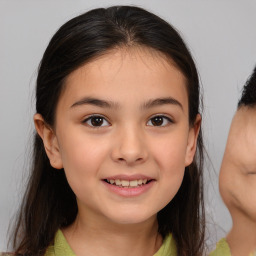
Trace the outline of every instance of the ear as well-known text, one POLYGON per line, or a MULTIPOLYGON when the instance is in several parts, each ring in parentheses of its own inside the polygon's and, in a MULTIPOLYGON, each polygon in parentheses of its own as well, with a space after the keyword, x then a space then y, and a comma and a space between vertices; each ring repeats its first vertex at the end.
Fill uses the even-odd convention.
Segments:
POLYGON ((188 137, 188 142, 186 151, 185 164, 187 166, 191 164, 192 162, 193 161, 197 146, 197 140, 200 129, 201 123, 201 118, 200 114, 197 114, 196 119, 192 127, 190 127, 188 137))
POLYGON ((35 114, 34 117, 34 121, 35 127, 39 136, 40 136, 43 141, 44 146, 45 150, 50 162, 51 166, 57 169, 62 169, 63 167, 62 161, 57 138, 52 128, 44 121, 43 117, 39 114, 35 114))

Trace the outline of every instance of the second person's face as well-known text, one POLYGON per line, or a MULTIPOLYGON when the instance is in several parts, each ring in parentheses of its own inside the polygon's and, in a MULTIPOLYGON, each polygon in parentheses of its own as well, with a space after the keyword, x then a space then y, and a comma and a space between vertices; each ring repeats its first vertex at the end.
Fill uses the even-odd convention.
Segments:
POLYGON ((220 191, 222 196, 232 215, 240 213, 256 221, 256 147, 256 108, 241 107, 236 113, 232 121, 225 151, 220 172, 220 191))

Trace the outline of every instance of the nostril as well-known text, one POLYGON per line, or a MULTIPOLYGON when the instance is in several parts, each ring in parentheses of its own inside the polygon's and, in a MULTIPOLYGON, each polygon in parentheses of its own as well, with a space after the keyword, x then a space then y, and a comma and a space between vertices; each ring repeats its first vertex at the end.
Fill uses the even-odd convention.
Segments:
MULTIPOLYGON (((118 161, 123 162, 129 162, 129 159, 122 158, 118 158, 118 161)), ((131 162, 139 162, 143 161, 143 158, 139 158, 135 159, 136 160, 131 162)))

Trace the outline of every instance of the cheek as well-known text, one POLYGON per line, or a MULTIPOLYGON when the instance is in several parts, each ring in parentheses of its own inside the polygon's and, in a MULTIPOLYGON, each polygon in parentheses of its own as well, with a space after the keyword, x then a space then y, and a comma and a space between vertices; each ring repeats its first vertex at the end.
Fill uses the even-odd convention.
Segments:
POLYGON ((221 169, 219 179, 220 193, 226 205, 230 210, 231 214, 237 210, 242 213, 251 218, 256 219, 256 196, 255 198, 256 190, 256 177, 244 174, 235 166, 231 164, 224 159, 221 169))
POLYGON ((221 167, 219 177, 219 188, 221 196, 224 202, 229 209, 240 204, 238 187, 242 186, 239 180, 238 170, 236 170, 236 166, 233 165, 229 160, 229 158, 224 155, 224 156, 221 167))
POLYGON ((161 185, 163 190, 166 197, 167 203, 172 199, 179 189, 181 185, 184 176, 185 166, 186 144, 188 143, 184 140, 184 136, 174 136, 159 142, 155 148, 154 147, 154 152, 155 160, 159 168, 159 174, 160 178, 163 182, 161 185))
POLYGON ((183 136, 177 136, 179 135, 175 136, 170 136, 161 140, 160 140, 156 143, 154 143, 155 146, 150 148, 153 148, 155 160, 161 168, 163 170, 169 173, 178 171, 178 173, 181 169, 184 170, 185 166, 185 162, 186 150, 187 142, 184 138, 184 134, 183 136))
POLYGON ((235 183, 234 193, 236 193, 237 202, 236 206, 243 212, 248 216, 253 219, 256 220, 256 196, 255 198, 256 190, 256 177, 252 177, 251 175, 247 175, 239 178, 239 182, 235 183))
POLYGON ((83 189, 94 182, 98 175, 100 167, 104 161, 106 157, 107 151, 107 146, 103 144, 100 144, 96 141, 89 138, 77 135, 72 136, 68 135, 61 138, 60 152, 66 176, 70 185, 74 191, 77 190, 83 189))
POLYGON ((94 167, 94 170, 98 162, 105 156, 107 149, 107 144, 102 141, 100 137, 94 136, 90 136, 81 131, 77 129, 67 129, 67 132, 60 134, 60 152, 64 167, 68 167, 70 165, 78 167, 87 167, 87 169, 91 169, 90 167, 94 167))

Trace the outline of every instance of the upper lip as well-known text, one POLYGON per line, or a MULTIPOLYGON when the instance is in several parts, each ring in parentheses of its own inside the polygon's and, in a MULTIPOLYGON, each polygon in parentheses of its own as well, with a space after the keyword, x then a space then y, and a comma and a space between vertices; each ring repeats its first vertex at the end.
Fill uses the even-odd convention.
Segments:
POLYGON ((136 180, 141 180, 145 179, 149 180, 153 180, 153 178, 145 175, 140 174, 128 175, 123 174, 121 175, 117 175, 105 177, 103 180, 125 180, 129 181, 136 180))

